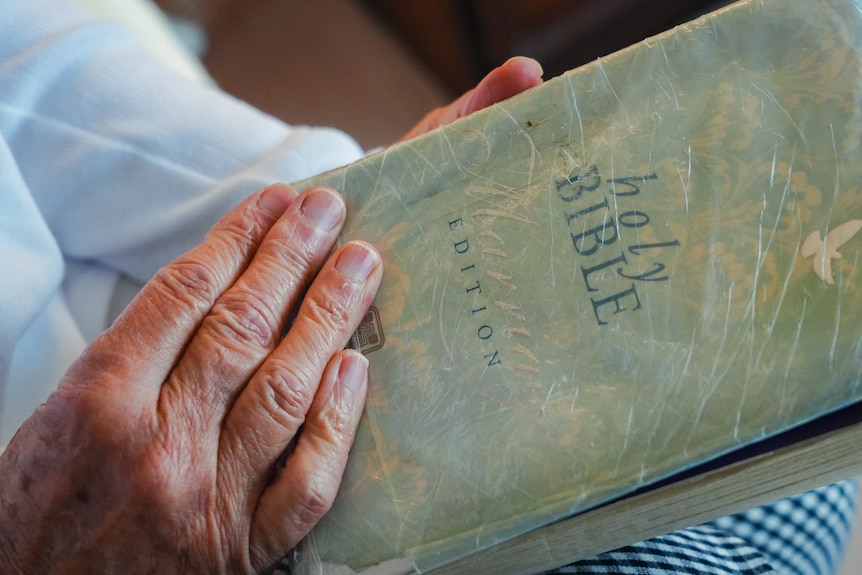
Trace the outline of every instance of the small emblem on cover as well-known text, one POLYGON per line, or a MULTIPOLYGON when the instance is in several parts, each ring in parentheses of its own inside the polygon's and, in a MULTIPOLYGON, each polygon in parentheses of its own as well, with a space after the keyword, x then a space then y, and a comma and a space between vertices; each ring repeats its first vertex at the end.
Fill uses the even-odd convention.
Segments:
POLYGON ((375 351, 383 347, 385 340, 378 310, 375 306, 371 306, 355 332, 351 338, 349 347, 356 349, 365 354, 375 351))
POLYGON ((813 256, 813 267, 816 274, 829 285, 834 284, 831 261, 842 257, 838 249, 857 234, 862 227, 862 220, 850 220, 827 233, 825 239, 821 239, 819 231, 811 232, 802 243, 801 254, 805 258, 813 256))

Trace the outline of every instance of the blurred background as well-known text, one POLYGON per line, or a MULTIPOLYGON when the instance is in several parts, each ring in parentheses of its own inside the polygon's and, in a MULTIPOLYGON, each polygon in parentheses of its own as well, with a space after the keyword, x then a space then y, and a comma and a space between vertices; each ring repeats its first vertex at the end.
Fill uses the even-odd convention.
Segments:
POLYGON ((204 33, 200 54, 210 74, 222 88, 289 122, 335 125, 354 135, 367 148, 393 142, 430 109, 469 89, 489 70, 515 55, 533 56, 543 64, 547 78, 624 47, 729 3, 723 0, 463 0, 157 0, 165 12, 199 25, 204 33))

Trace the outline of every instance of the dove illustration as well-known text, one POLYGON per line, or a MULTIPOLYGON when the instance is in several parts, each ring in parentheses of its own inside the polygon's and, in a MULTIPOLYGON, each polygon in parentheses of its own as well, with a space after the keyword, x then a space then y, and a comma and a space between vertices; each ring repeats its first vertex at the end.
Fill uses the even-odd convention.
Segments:
POLYGON ((819 231, 811 232, 802 243, 801 254, 805 258, 813 256, 813 267, 816 274, 828 284, 833 285, 832 267, 831 263, 832 259, 842 259, 838 249, 857 234, 862 227, 862 220, 850 220, 828 232, 825 239, 821 240, 819 231))

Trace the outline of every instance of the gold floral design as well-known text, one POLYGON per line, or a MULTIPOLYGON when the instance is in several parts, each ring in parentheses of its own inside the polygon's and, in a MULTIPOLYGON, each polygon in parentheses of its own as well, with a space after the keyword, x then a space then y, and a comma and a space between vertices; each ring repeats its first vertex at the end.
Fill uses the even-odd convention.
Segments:
POLYGON ((763 122, 759 98, 749 90, 731 82, 722 82, 710 96, 706 111, 707 115, 706 120, 700 125, 696 136, 691 142, 693 147, 700 150, 717 148, 721 150, 742 151, 752 144, 756 130, 763 122))

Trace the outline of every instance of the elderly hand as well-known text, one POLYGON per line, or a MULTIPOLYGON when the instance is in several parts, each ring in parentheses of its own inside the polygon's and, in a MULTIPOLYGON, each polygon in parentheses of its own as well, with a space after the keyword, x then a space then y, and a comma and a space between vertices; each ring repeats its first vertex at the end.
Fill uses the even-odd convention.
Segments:
POLYGON ((344 202, 337 193, 319 187, 298 196, 287 186, 274 185, 250 197, 220 221, 201 244, 160 271, 109 330, 93 343, 68 372, 55 392, 22 427, 0 459, 0 537, 0 573, 248 573, 266 570, 301 540, 332 504, 365 399, 368 366, 361 354, 343 349, 376 292, 382 274, 380 257, 372 247, 353 241, 328 257, 345 217, 344 202), (283 327, 304 294, 297 316, 282 340, 283 327), (288 450, 285 467, 276 471, 276 462, 288 450))
POLYGON ((543 71, 539 63, 532 59, 524 57, 514 57, 492 71, 481 80, 477 86, 460 97, 449 105, 435 109, 428 114, 401 139, 402 141, 432 130, 491 105, 502 101, 541 84, 543 71))

